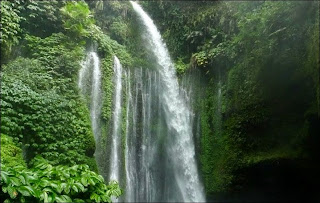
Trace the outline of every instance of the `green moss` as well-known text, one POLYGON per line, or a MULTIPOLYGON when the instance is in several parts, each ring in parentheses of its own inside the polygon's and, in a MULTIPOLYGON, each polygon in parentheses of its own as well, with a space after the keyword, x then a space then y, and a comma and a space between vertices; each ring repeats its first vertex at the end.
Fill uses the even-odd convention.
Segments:
POLYGON ((101 33, 98 37, 97 40, 99 46, 98 49, 101 56, 108 58, 110 58, 111 61, 113 59, 111 58, 115 55, 118 57, 124 67, 130 67, 133 61, 132 62, 132 58, 128 52, 127 53, 126 47, 120 44, 116 41, 110 38, 108 35, 104 34, 101 33))
POLYGON ((102 114, 103 118, 107 121, 111 120, 112 115, 112 111, 113 91, 113 72, 113 67, 112 69, 113 64, 111 58, 111 56, 108 56, 110 57, 104 59, 101 64, 102 64, 102 83, 103 90, 104 94, 102 110, 102 114))
MULTIPOLYGON (((206 95, 201 105, 201 127, 202 131, 201 144, 201 169, 203 174, 206 191, 210 194, 227 191, 231 189, 233 181, 235 181, 238 169, 269 160, 292 159, 308 159, 307 147, 303 142, 310 136, 308 118, 318 113, 319 99, 317 95, 319 91, 318 59, 319 55, 318 40, 318 25, 315 11, 311 4, 282 2, 276 3, 269 2, 255 5, 243 3, 239 8, 247 10, 250 6, 258 8, 254 11, 246 10, 246 15, 242 16, 230 13, 232 16, 223 15, 223 18, 228 17, 231 21, 233 17, 240 18, 237 25, 238 32, 229 29, 233 36, 227 41, 216 44, 215 39, 210 40, 210 35, 204 44, 198 43, 197 55, 199 64, 195 64, 202 70, 205 59, 211 62, 206 72, 211 81, 206 87, 206 95), (217 112, 218 105, 217 100, 217 91, 218 81, 222 82, 221 122, 223 126, 219 127, 219 116, 217 112), (280 27, 272 29, 268 25, 276 19, 285 13, 290 15, 280 27), (306 32, 302 34, 292 35, 297 26, 305 28, 306 32), (299 38, 299 43, 291 43, 299 38), (302 13, 309 18, 301 17, 302 13), (303 57, 300 53, 306 53, 303 57), (217 80, 219 74, 221 79, 217 80), (300 10, 304 8, 304 13, 300 10)), ((224 30, 218 23, 214 28, 224 30)), ((221 33, 215 31, 218 40, 221 33)), ((206 22, 204 14, 202 22, 206 22)), ((223 38, 228 40, 228 34, 223 38)))

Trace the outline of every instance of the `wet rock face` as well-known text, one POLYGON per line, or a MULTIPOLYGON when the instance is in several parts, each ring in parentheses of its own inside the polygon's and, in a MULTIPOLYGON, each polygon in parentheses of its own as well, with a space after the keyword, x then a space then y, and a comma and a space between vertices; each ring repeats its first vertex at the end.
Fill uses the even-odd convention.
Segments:
POLYGON ((309 135, 305 138, 303 143, 304 151, 304 157, 296 158, 276 158, 268 160, 264 160, 254 164, 243 167, 233 172, 235 178, 228 191, 213 194, 207 199, 210 201, 222 201, 239 202, 243 201, 262 202, 268 202, 272 201, 281 202, 318 202, 319 200, 318 190, 317 190, 320 178, 319 156, 320 152, 318 145, 320 142, 320 137, 318 136, 320 132, 320 119, 315 115, 311 115, 306 119, 309 123, 309 135))
POLYGON ((319 178, 319 167, 315 165, 313 161, 280 159, 278 160, 273 160, 267 161, 239 170, 236 174, 238 178, 231 187, 234 191, 231 192, 231 199, 234 199, 238 201, 283 201, 311 201, 320 200, 317 196, 316 190, 319 178))

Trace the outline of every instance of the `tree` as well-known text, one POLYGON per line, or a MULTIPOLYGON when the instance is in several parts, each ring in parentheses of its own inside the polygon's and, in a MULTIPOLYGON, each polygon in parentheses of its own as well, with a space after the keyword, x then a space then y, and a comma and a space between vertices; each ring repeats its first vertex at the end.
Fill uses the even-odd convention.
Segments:
POLYGON ((61 10, 63 17, 64 28, 74 36, 77 37, 81 37, 88 36, 90 32, 90 30, 93 26, 95 21, 94 20, 93 16, 90 11, 88 5, 84 2, 82 1, 76 2, 72 1, 74 2, 68 2, 65 6, 61 8, 61 10))

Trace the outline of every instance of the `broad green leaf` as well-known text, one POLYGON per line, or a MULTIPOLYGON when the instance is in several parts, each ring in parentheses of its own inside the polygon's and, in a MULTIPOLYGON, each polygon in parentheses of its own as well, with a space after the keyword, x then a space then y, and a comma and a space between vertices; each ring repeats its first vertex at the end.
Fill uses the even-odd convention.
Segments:
POLYGON ((19 192, 24 196, 31 196, 31 194, 29 190, 25 188, 23 187, 25 186, 19 186, 21 187, 17 188, 18 192, 19 192))
POLYGON ((10 179, 12 184, 16 186, 20 186, 21 185, 21 181, 17 178, 15 177, 11 177, 10 179))
POLYGON ((87 178, 85 177, 81 177, 81 182, 84 186, 88 186, 87 178))
POLYGON ((19 177, 22 184, 26 184, 26 181, 24 176, 22 175, 17 176, 19 177))
POLYGON ((62 203, 65 202, 65 199, 59 196, 56 196, 55 199, 58 203, 62 203))
POLYGON ((8 193, 12 199, 15 199, 18 194, 15 188, 14 188, 10 186, 8 186, 7 191, 8 189, 8 193))
POLYGON ((69 196, 65 195, 60 195, 62 196, 56 196, 56 198, 55 198, 57 202, 73 202, 71 198, 69 196))
POLYGON ((7 193, 7 187, 3 186, 2 187, 2 191, 5 193, 7 193))
POLYGON ((40 184, 42 187, 46 187, 50 185, 50 181, 45 179, 43 180, 41 180, 40 184))
POLYGON ((76 185, 72 185, 72 189, 77 193, 78 193, 78 189, 76 185))
POLYGON ((49 202, 48 199, 48 195, 44 190, 43 195, 43 197, 44 203, 49 202))
POLYGON ((58 193, 61 193, 63 191, 67 184, 66 183, 62 183, 58 185, 57 189, 56 189, 58 193))
POLYGON ((21 189, 26 190, 32 195, 36 195, 35 189, 30 186, 20 186, 21 189))
POLYGON ((67 183, 64 189, 65 193, 68 194, 70 193, 70 185, 68 184, 67 183))
POLYGON ((1 182, 5 181, 4 182, 4 183, 8 183, 8 173, 2 170, 1 173, 1 182))
POLYGON ((99 178, 100 182, 104 182, 104 178, 100 175, 98 175, 98 180, 99 178))
POLYGON ((91 177, 89 178, 88 179, 88 183, 91 185, 95 185, 96 183, 92 177, 91 177))
POLYGON ((86 189, 85 188, 81 183, 78 182, 74 184, 83 192, 85 192, 86 189))
POLYGON ((59 186, 55 183, 50 183, 49 185, 53 188, 57 189, 58 187, 59 186))

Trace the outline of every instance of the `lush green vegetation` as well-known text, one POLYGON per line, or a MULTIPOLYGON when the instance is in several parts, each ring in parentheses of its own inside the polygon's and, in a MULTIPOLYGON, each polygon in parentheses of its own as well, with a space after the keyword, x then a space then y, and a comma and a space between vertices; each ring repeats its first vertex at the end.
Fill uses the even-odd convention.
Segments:
MULTIPOLYGON (((109 126, 112 116, 113 82, 113 56, 117 55, 125 68, 139 67, 153 68, 153 58, 143 46, 140 26, 129 2, 109 1, 39 1, 20 0, 16 1, 1 1, 1 178, 2 190, 0 197, 8 202, 38 202, 93 201, 100 202, 111 201, 111 196, 119 196, 122 192, 116 182, 106 186, 102 177, 97 174, 98 168, 93 155, 97 147, 107 152, 109 126), (103 99, 101 122, 103 136, 96 147, 89 119, 88 103, 79 93, 77 86, 78 72, 86 50, 97 45, 101 60, 103 99)), ((318 152, 316 144, 320 141, 317 136, 320 111, 319 60, 319 2, 262 1, 252 2, 166 1, 141 2, 158 26, 174 61, 179 77, 190 76, 194 78, 192 85, 196 93, 193 99, 195 112, 200 119, 201 133, 198 149, 200 169, 207 196, 236 191, 245 187, 247 177, 243 171, 265 164, 275 164, 290 160, 293 166, 302 165, 309 171, 318 152), (198 77, 201 81, 195 84, 198 77)))
POLYGON ((30 163, 31 167, 27 168, 22 156, 22 150, 14 144, 11 138, 6 135, 2 134, 1 139, 1 152, 2 156, 1 161, 1 177, 2 193, 0 195, 5 202, 15 202, 16 200, 20 202, 87 202, 91 201, 100 202, 111 202, 111 196, 119 197, 122 192, 117 183, 113 182, 109 185, 105 185, 103 177, 90 170, 88 165, 79 165, 73 164, 72 166, 58 165, 39 156, 33 159, 30 163))
POLYGON ((24 161, 22 156, 22 152, 21 148, 17 147, 12 139, 13 138, 1 133, 1 164, 5 164, 7 167, 22 166, 26 166, 25 161, 24 161))
MULTIPOLYGON (((190 67, 195 67, 203 73, 205 83, 205 95, 197 99, 197 107, 201 121, 201 168, 206 190, 208 194, 237 190, 238 184, 243 185, 243 179, 237 171, 269 161, 275 163, 284 159, 295 160, 296 165, 302 160, 310 160, 314 155, 309 145, 314 135, 314 119, 319 113, 319 11, 317 2, 172 2, 160 1, 156 3, 144 3, 152 17, 159 25, 169 49, 177 63, 182 62, 189 65, 183 70, 182 66, 177 66, 179 72, 183 72, 190 67), (218 91, 222 92, 219 99, 218 91)), ((315 162, 309 161, 306 167, 310 167, 315 162)), ((194 74, 193 68, 185 74, 194 74)))
MULTIPOLYGON (((112 75, 111 60, 114 53, 119 54, 119 58, 126 60, 130 63, 130 58, 122 46, 103 33, 96 24, 91 11, 85 1, 74 2, 52 1, 41 2, 37 1, 1 1, 2 24, 1 53, 1 63, 2 67, 1 78, 1 162, 2 190, 1 197, 7 201, 31 202, 86 202, 90 201, 101 202, 111 202, 111 196, 118 197, 122 192, 117 183, 113 182, 107 185, 101 176, 96 173, 98 170, 93 155, 95 151, 95 145, 92 132, 87 105, 80 96, 77 86, 77 77, 80 66, 80 62, 84 57, 85 51, 95 40, 99 45, 100 52, 108 63, 104 70, 109 71, 104 81, 110 92, 107 96, 112 95, 110 84, 112 75)), ((107 106, 104 116, 110 115, 111 103, 110 99, 103 105, 107 106)))

